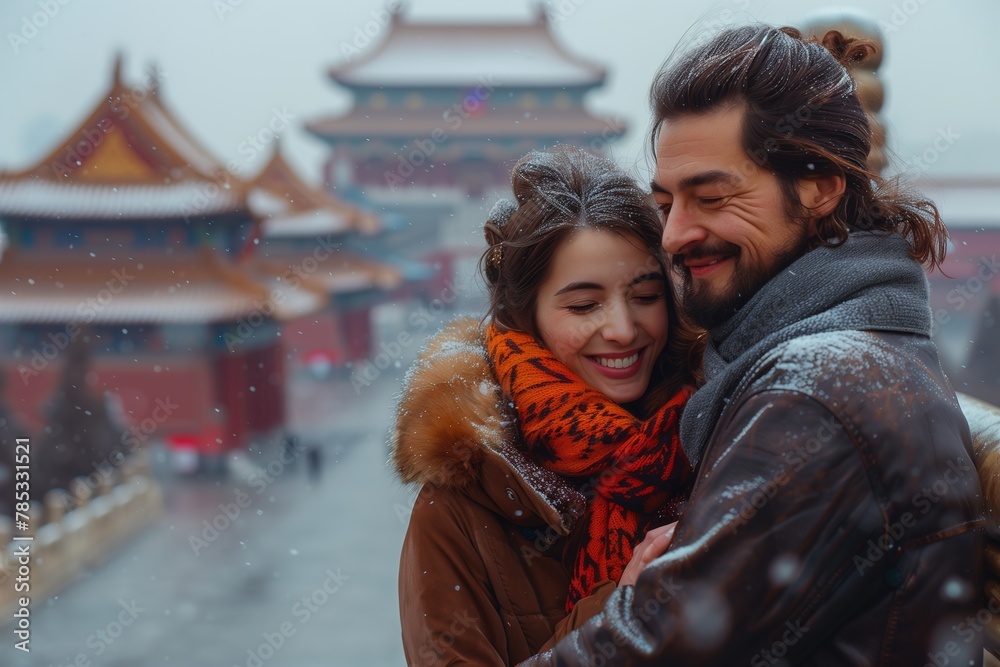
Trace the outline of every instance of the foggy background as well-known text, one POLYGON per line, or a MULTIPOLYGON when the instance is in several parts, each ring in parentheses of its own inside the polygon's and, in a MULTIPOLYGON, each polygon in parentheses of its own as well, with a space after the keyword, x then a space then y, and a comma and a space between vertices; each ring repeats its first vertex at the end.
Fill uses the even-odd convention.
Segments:
MULTIPOLYGON (((386 3, 365 1, 193 0, 155 1, 71 0, 16 53, 8 44, 0 53, 0 168, 10 169, 25 165, 61 138, 88 110, 107 85, 115 52, 126 53, 125 78, 137 82, 146 66, 155 62, 163 71, 161 86, 165 100, 197 138, 201 139, 223 163, 238 156, 237 145, 271 117, 273 108, 286 109, 301 121, 348 110, 351 98, 327 78, 326 70, 345 61, 345 47, 355 48, 358 33, 386 3)), ((1000 40, 996 39, 1000 5, 990 0, 879 0, 833 3, 811 0, 740 0, 709 2, 614 0, 566 0, 540 3, 553 15, 553 31, 568 52, 608 67, 607 84, 589 95, 589 108, 596 114, 627 119, 630 132, 611 149, 615 159, 642 174, 648 174, 648 153, 644 142, 648 126, 647 89, 656 70, 685 33, 753 20, 795 26, 816 9, 838 6, 862 9, 881 23, 886 41, 885 58, 879 72, 885 84, 889 144, 903 165, 930 146, 940 128, 950 128, 962 138, 930 168, 927 175, 1000 174, 995 156, 1000 152, 1000 132, 993 112, 1000 103, 1000 40)), ((528 19, 538 4, 519 0, 508 2, 411 0, 402 6, 411 20, 528 19)), ((317 182, 326 149, 321 142, 294 128, 281 137, 286 154, 301 173, 317 182)), ((0 23, 5 31, 19 32, 23 17, 38 11, 37 0, 8 0, 0 5, 0 23)), ((263 154, 247 166, 252 172, 267 158, 263 154)))

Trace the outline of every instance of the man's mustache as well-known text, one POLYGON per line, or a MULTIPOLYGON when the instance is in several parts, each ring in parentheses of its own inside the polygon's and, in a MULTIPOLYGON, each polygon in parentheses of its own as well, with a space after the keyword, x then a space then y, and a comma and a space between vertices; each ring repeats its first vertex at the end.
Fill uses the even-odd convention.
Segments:
POLYGON ((723 241, 707 242, 699 245, 683 253, 672 255, 670 259, 673 269, 680 271, 686 269, 685 262, 689 260, 695 260, 712 256, 721 256, 726 257, 739 255, 741 249, 735 244, 723 241))

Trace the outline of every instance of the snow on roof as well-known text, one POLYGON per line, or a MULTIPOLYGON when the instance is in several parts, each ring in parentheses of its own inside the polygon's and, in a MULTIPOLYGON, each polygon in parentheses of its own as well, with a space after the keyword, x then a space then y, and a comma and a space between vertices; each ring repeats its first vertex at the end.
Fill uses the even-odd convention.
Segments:
POLYGON ((330 211, 317 210, 287 216, 275 215, 266 218, 263 223, 263 230, 264 236, 270 238, 293 237, 315 237, 329 234, 333 235, 342 234, 351 230, 350 221, 345 218, 330 211))
POLYGON ((120 57, 115 64, 111 86, 82 122, 65 135, 62 141, 36 163, 23 170, 0 174, 0 180, 36 179, 47 180, 61 185, 88 180, 109 183, 141 183, 152 185, 173 181, 201 180, 209 184, 219 179, 226 169, 182 125, 160 99, 161 91, 157 80, 147 88, 132 87, 122 82, 120 57))
POLYGON ((231 189, 216 187, 207 192, 204 181, 182 182, 165 185, 111 185, 26 179, 0 180, 0 215, 78 218, 123 219, 177 217, 192 215, 204 215, 231 211, 241 206, 240 194, 231 189))
POLYGON ((413 137, 425 137, 447 126, 447 137, 477 137, 492 138, 506 136, 521 138, 543 136, 611 138, 620 136, 626 129, 625 123, 619 120, 594 116, 581 107, 572 107, 567 109, 539 109, 531 111, 512 108, 492 109, 478 117, 471 117, 453 129, 443 122, 440 108, 413 110, 388 109, 379 111, 355 108, 343 116, 320 119, 306 124, 308 130, 319 136, 329 138, 352 137, 393 137, 408 140, 413 137))
POLYGON ((222 165, 208 153, 206 149, 195 142, 191 137, 166 110, 157 98, 158 94, 150 96, 140 104, 139 108, 156 133, 186 160, 188 164, 202 175, 207 177, 211 177, 223 169, 222 165))
POLYGON ((554 40, 544 13, 540 11, 534 21, 517 23, 407 23, 400 15, 394 15, 387 37, 359 60, 331 69, 331 77, 342 84, 362 86, 475 86, 485 82, 500 86, 593 86, 602 83, 606 73, 604 68, 571 55, 554 40))
POLYGON ((305 183, 283 158, 280 149, 280 144, 276 142, 274 154, 260 174, 250 184, 251 190, 247 197, 248 205, 255 216, 263 218, 263 229, 265 236, 316 236, 326 234, 341 234, 354 230, 367 234, 375 233, 381 229, 381 222, 375 215, 337 198, 323 190, 305 183))
POLYGON ((279 300, 270 288, 273 276, 255 276, 239 266, 229 264, 208 250, 167 255, 160 252, 129 252, 115 258, 85 256, 78 253, 50 253, 43 256, 8 250, 0 261, 0 322, 28 322, 43 323, 92 322, 100 324, 151 323, 199 323, 233 321, 256 312, 267 314, 273 309, 275 318, 282 320, 292 319, 317 311, 325 305, 325 298, 316 291, 286 288, 279 300), (96 296, 109 291, 110 284, 118 291, 105 300, 96 296))

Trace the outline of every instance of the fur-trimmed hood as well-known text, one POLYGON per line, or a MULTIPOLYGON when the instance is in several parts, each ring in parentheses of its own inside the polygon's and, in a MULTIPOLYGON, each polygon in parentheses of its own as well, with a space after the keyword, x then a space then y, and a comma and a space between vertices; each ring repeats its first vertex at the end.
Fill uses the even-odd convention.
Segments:
POLYGON ((520 526, 544 522, 565 536, 586 507, 585 497, 561 477, 527 459, 518 445, 516 419, 494 377, 487 354, 481 324, 476 319, 462 318, 450 323, 431 339, 405 377, 390 438, 390 462, 403 482, 432 485, 465 492, 474 500, 489 506, 520 526))
POLYGON ((1000 408, 970 396, 958 393, 961 408, 969 424, 975 456, 975 463, 980 479, 986 510, 987 525, 994 538, 1000 538, 1000 408))

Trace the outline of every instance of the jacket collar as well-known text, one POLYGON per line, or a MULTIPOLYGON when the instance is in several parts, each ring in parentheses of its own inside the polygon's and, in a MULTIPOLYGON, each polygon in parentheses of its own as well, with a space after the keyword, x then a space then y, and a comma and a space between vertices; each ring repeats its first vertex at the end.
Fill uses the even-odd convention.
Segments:
POLYGON ((481 326, 477 320, 467 318, 453 321, 432 338, 405 377, 390 438, 390 462, 403 482, 431 485, 464 492, 473 500, 499 513, 515 524, 525 526, 547 524, 561 535, 567 535, 587 505, 584 496, 561 477, 527 459, 519 447, 513 413, 505 409, 507 404, 491 370, 481 326))

